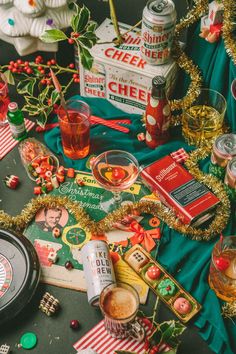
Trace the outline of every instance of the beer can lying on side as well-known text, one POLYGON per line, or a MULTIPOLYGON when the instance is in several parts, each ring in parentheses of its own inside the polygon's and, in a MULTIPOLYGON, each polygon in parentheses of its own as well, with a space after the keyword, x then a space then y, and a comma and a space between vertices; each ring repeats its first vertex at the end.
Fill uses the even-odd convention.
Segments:
POLYGON ((171 0, 149 0, 143 12, 142 24, 141 39, 142 40, 140 49, 142 58, 149 64, 154 65, 160 65, 165 63, 169 61, 173 42, 176 19, 176 12, 174 2, 171 0))
POLYGON ((99 297, 102 290, 109 284, 116 282, 114 270, 107 243, 105 241, 97 240, 92 240, 85 244, 81 250, 83 263, 84 274, 87 286, 87 291, 88 301, 90 305, 95 306, 99 306, 99 297))

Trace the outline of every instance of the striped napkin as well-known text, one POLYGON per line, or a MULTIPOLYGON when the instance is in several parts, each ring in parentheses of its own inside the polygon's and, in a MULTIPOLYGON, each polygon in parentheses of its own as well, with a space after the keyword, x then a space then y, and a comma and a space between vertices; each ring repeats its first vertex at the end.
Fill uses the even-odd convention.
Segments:
MULTIPOLYGON (((0 160, 10 151, 16 146, 19 141, 14 139, 12 137, 9 125, 5 125, 7 126, 0 126, 0 160)), ((35 124, 35 123, 27 119, 25 119, 25 124, 27 131, 30 131, 33 127, 35 124)))
MULTIPOLYGON (((89 348, 94 350, 98 354, 114 354, 116 350, 125 350, 134 352, 137 354, 141 354, 145 353, 144 346, 144 342, 138 342, 135 340, 130 338, 126 339, 117 339, 110 336, 106 331, 104 324, 104 320, 102 320, 79 340, 72 346, 78 351, 89 348)), ((148 330, 148 327, 144 326, 147 335, 150 334, 150 330, 148 330)))

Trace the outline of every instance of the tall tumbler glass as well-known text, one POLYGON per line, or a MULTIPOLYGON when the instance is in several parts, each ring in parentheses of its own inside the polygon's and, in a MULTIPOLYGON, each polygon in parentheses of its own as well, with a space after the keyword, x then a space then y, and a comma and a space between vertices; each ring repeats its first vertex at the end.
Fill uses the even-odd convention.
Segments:
POLYGON ((59 106, 58 111, 58 116, 59 124, 61 132, 62 144, 64 153, 67 157, 75 160, 84 158, 88 155, 90 146, 90 114, 91 116, 90 107, 85 102, 78 100, 71 99, 66 102, 66 109, 61 105, 59 106))

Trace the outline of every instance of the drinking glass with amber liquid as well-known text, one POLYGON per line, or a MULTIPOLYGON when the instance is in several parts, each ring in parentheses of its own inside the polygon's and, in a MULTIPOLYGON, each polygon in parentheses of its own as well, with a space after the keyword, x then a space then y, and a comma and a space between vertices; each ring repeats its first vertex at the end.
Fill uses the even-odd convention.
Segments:
POLYGON ((198 146, 203 146, 214 138, 222 134, 224 126, 224 117, 226 109, 226 101, 223 95, 222 95, 217 91, 205 88, 201 90, 200 94, 190 107, 184 110, 183 114, 182 123, 182 133, 184 137, 188 144, 198 146))
POLYGON ((89 152, 90 144, 90 114, 91 116, 90 107, 83 101, 71 99, 66 102, 66 107, 60 105, 57 111, 60 129, 61 133, 62 145, 64 153, 68 158, 73 159, 81 159, 87 156, 89 152))
POLYGON ((231 302, 236 300, 236 236, 228 236, 221 239, 216 243, 213 249, 209 277, 209 282, 210 286, 215 292, 218 297, 225 301, 231 302))

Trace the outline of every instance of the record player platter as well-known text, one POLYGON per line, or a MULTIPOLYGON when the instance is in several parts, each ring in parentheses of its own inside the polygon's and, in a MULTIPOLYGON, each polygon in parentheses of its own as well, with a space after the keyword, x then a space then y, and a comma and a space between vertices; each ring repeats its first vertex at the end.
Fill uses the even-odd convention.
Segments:
POLYGON ((0 325, 18 314, 27 304, 31 299, 38 285, 40 274, 40 268, 38 258, 35 249, 28 239, 26 239, 24 235, 17 234, 11 231, 0 229, 0 325))

